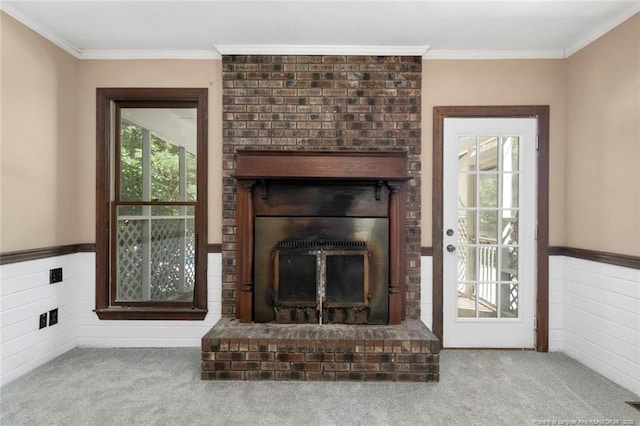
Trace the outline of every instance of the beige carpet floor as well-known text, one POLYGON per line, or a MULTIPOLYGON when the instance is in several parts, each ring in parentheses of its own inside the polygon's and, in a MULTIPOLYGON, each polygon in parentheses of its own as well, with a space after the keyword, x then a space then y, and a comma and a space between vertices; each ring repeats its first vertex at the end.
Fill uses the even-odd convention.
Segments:
POLYGON ((522 351, 442 350, 440 383, 417 383, 217 382, 200 380, 200 348, 118 349, 76 348, 0 389, 0 425, 346 425, 452 425, 461 424, 504 425, 552 425, 559 424, 640 425, 640 411, 625 403, 640 398, 561 353, 541 353, 522 351))

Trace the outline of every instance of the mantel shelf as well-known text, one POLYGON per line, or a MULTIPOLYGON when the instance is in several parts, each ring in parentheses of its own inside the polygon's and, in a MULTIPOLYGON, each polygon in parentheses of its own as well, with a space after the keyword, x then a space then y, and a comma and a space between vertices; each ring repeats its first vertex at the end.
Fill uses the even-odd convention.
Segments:
POLYGON ((238 180, 251 181, 249 180, 258 181, 262 180, 271 181, 283 181, 306 180, 317 180, 341 182, 347 181, 352 182, 367 182, 367 183, 380 181, 385 182, 405 182, 413 178, 410 176, 405 176, 401 177, 395 176, 358 177, 344 176, 333 176, 329 177, 319 176, 302 176, 298 175, 294 176, 272 176, 274 175, 266 176, 240 175, 237 173, 231 176, 238 180))
POLYGON ((403 151, 272 151, 238 150, 235 178, 244 180, 277 179, 285 180, 294 179, 319 179, 341 181, 349 180, 394 181, 406 181, 412 178, 407 172, 407 153, 403 151))

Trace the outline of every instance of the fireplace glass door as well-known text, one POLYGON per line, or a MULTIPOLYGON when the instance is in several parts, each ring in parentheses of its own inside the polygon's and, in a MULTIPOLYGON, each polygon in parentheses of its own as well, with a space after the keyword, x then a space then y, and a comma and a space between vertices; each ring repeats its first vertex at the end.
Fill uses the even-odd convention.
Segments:
POLYGON ((307 323, 388 324, 388 218, 257 217, 255 221, 255 278, 254 313, 256 322, 307 323))
POLYGON ((325 304, 330 307, 351 307, 366 306, 368 299, 369 268, 368 255, 368 251, 329 251, 325 253, 326 267, 325 304))
POLYGON ((319 312, 318 318, 322 318, 321 312, 323 308, 335 308, 366 307, 369 299, 369 257, 367 249, 335 249, 334 245, 364 247, 364 243, 343 241, 335 242, 286 242, 278 243, 279 248, 274 252, 274 304, 277 309, 279 306, 304 308, 313 307, 319 312), (286 248, 287 244, 296 248, 286 248))
POLYGON ((274 285, 275 295, 274 304, 285 306, 315 307, 316 305, 318 276, 317 257, 313 252, 295 250, 297 251, 276 251, 274 257, 274 285))

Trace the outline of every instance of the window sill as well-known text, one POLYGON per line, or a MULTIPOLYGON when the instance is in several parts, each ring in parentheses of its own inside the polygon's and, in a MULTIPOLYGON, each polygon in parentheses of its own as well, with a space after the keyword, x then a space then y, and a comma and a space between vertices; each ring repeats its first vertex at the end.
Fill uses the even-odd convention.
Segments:
POLYGON ((110 308, 96 309, 94 311, 100 320, 182 320, 195 321, 204 319, 208 311, 207 309, 191 308, 172 308, 150 307, 108 307, 110 308))

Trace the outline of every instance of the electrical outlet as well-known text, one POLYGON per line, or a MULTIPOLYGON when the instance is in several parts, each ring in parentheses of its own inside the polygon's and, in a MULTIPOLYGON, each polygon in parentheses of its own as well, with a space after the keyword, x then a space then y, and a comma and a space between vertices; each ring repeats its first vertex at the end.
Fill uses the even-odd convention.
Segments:
POLYGON ((54 309, 49 311, 49 327, 58 323, 58 308, 54 309))
POLYGON ((57 283, 63 281, 63 272, 61 267, 59 268, 55 268, 50 270, 50 284, 57 283))
POLYGON ((47 315, 48 314, 44 313, 40 315, 39 320, 39 328, 41 329, 47 327, 47 315))

